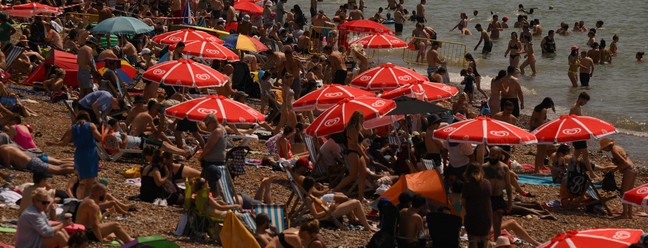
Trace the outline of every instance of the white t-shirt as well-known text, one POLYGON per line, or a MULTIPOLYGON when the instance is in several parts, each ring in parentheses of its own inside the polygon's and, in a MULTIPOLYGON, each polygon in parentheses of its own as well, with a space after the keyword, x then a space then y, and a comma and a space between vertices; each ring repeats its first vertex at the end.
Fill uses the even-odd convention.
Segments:
POLYGON ((446 142, 445 146, 446 146, 449 152, 449 162, 452 167, 457 168, 464 166, 470 163, 470 157, 473 153, 474 149, 472 144, 466 143, 460 143, 455 146, 451 146, 446 142))

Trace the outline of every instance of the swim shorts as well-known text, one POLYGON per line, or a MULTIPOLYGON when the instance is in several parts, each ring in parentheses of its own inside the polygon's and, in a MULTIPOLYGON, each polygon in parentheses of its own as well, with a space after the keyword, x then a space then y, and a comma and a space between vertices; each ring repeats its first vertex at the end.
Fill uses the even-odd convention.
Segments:
POLYGON ((437 66, 428 66, 427 69, 428 79, 432 82, 433 82, 432 75, 433 73, 439 69, 439 67, 437 66))
POLYGON ((487 40, 489 41, 485 41, 484 44, 482 52, 485 53, 490 53, 492 51, 493 43, 491 40, 487 40))
POLYGON ((507 206, 507 204, 502 195, 498 196, 492 196, 491 198, 491 202, 492 210, 495 212, 504 212, 507 206))
POLYGON ((398 33, 402 33, 403 31, 403 24, 401 23, 395 23, 395 32, 398 33))
POLYGON ((572 143, 573 147, 577 150, 582 149, 586 149, 588 148, 587 143, 586 141, 576 141, 572 143))
POLYGON ((346 79, 347 75, 347 71, 345 70, 336 70, 335 73, 333 83, 338 84, 345 84, 346 79))
POLYGON ((77 74, 77 79, 79 88, 86 89, 91 88, 89 89, 93 88, 93 84, 91 72, 88 70, 79 70, 77 74))
POLYGON ((32 171, 34 173, 47 173, 49 165, 38 158, 32 158, 28 163, 28 169, 32 171))
POLYGON ((588 85, 589 87, 590 75, 589 73, 588 73, 580 73, 580 78, 581 86, 587 87, 588 85))

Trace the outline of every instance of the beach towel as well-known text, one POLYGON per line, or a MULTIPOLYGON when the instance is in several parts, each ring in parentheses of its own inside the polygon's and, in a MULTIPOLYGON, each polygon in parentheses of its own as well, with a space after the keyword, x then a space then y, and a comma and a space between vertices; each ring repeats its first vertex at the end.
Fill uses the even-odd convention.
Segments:
POLYGON ((223 248, 247 247, 250 248, 260 248, 260 246, 254 237, 243 224, 235 215, 232 211, 228 211, 223 224, 223 227, 220 233, 220 236, 223 248))
MULTIPOLYGON (((531 171, 531 172, 535 170, 535 166, 531 164, 522 164, 522 170, 525 171, 531 171)), ((551 173, 550 169, 546 169, 544 170, 540 170, 541 173, 551 173)))
MULTIPOLYGON (((519 178, 518 183, 523 184, 540 185, 551 186, 555 186, 559 187, 561 185, 558 183, 553 183, 552 178, 551 176, 537 176, 521 174, 517 174, 519 178)), ((597 188, 601 188, 601 184, 600 183, 596 183, 593 185, 597 188)))

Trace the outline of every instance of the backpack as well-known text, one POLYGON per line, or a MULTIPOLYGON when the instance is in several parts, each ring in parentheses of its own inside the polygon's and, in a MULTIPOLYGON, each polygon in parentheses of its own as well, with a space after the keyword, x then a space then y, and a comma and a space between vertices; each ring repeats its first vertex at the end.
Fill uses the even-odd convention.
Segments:
POLYGON ((576 162, 572 160, 569 162, 567 174, 567 191, 571 194, 580 196, 584 194, 587 189, 589 185, 589 178, 586 173, 583 172, 580 164, 576 165, 576 162))
POLYGON ((239 146, 231 149, 227 154, 228 167, 230 174, 234 177, 239 176, 245 174, 245 168, 246 156, 250 153, 250 148, 246 146, 239 146))

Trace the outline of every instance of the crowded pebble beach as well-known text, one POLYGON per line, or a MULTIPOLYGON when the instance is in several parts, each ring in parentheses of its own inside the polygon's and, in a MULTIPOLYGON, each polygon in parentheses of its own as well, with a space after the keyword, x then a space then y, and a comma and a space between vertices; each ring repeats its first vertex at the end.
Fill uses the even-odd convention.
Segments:
MULTIPOLYGON (((147 243, 155 247, 547 247, 593 229, 613 229, 617 247, 648 247, 648 208, 641 198, 624 198, 624 193, 648 182, 648 171, 639 147, 642 136, 628 137, 632 126, 598 110, 601 102, 612 104, 616 101, 601 94, 601 82, 617 64, 643 66, 643 50, 633 51, 608 30, 618 24, 603 21, 571 25, 545 22, 555 6, 507 6, 507 11, 462 7, 462 14, 435 12, 436 2, 421 0, 339 2, 276 0, 231 2, 227 0, 134 2, 108 1, 27 3, 26 7, 5 5, 0 13, 1 83, 0 134, 0 247, 136 247, 152 236, 158 243, 147 243), (549 78, 562 82, 546 92, 536 81, 549 78), (588 41, 571 44, 560 41, 567 35, 588 41), (612 37, 607 47, 596 33, 612 37)), ((583 247, 601 247, 594 241, 583 247)), ((631 121, 645 122, 640 115, 631 121)))

